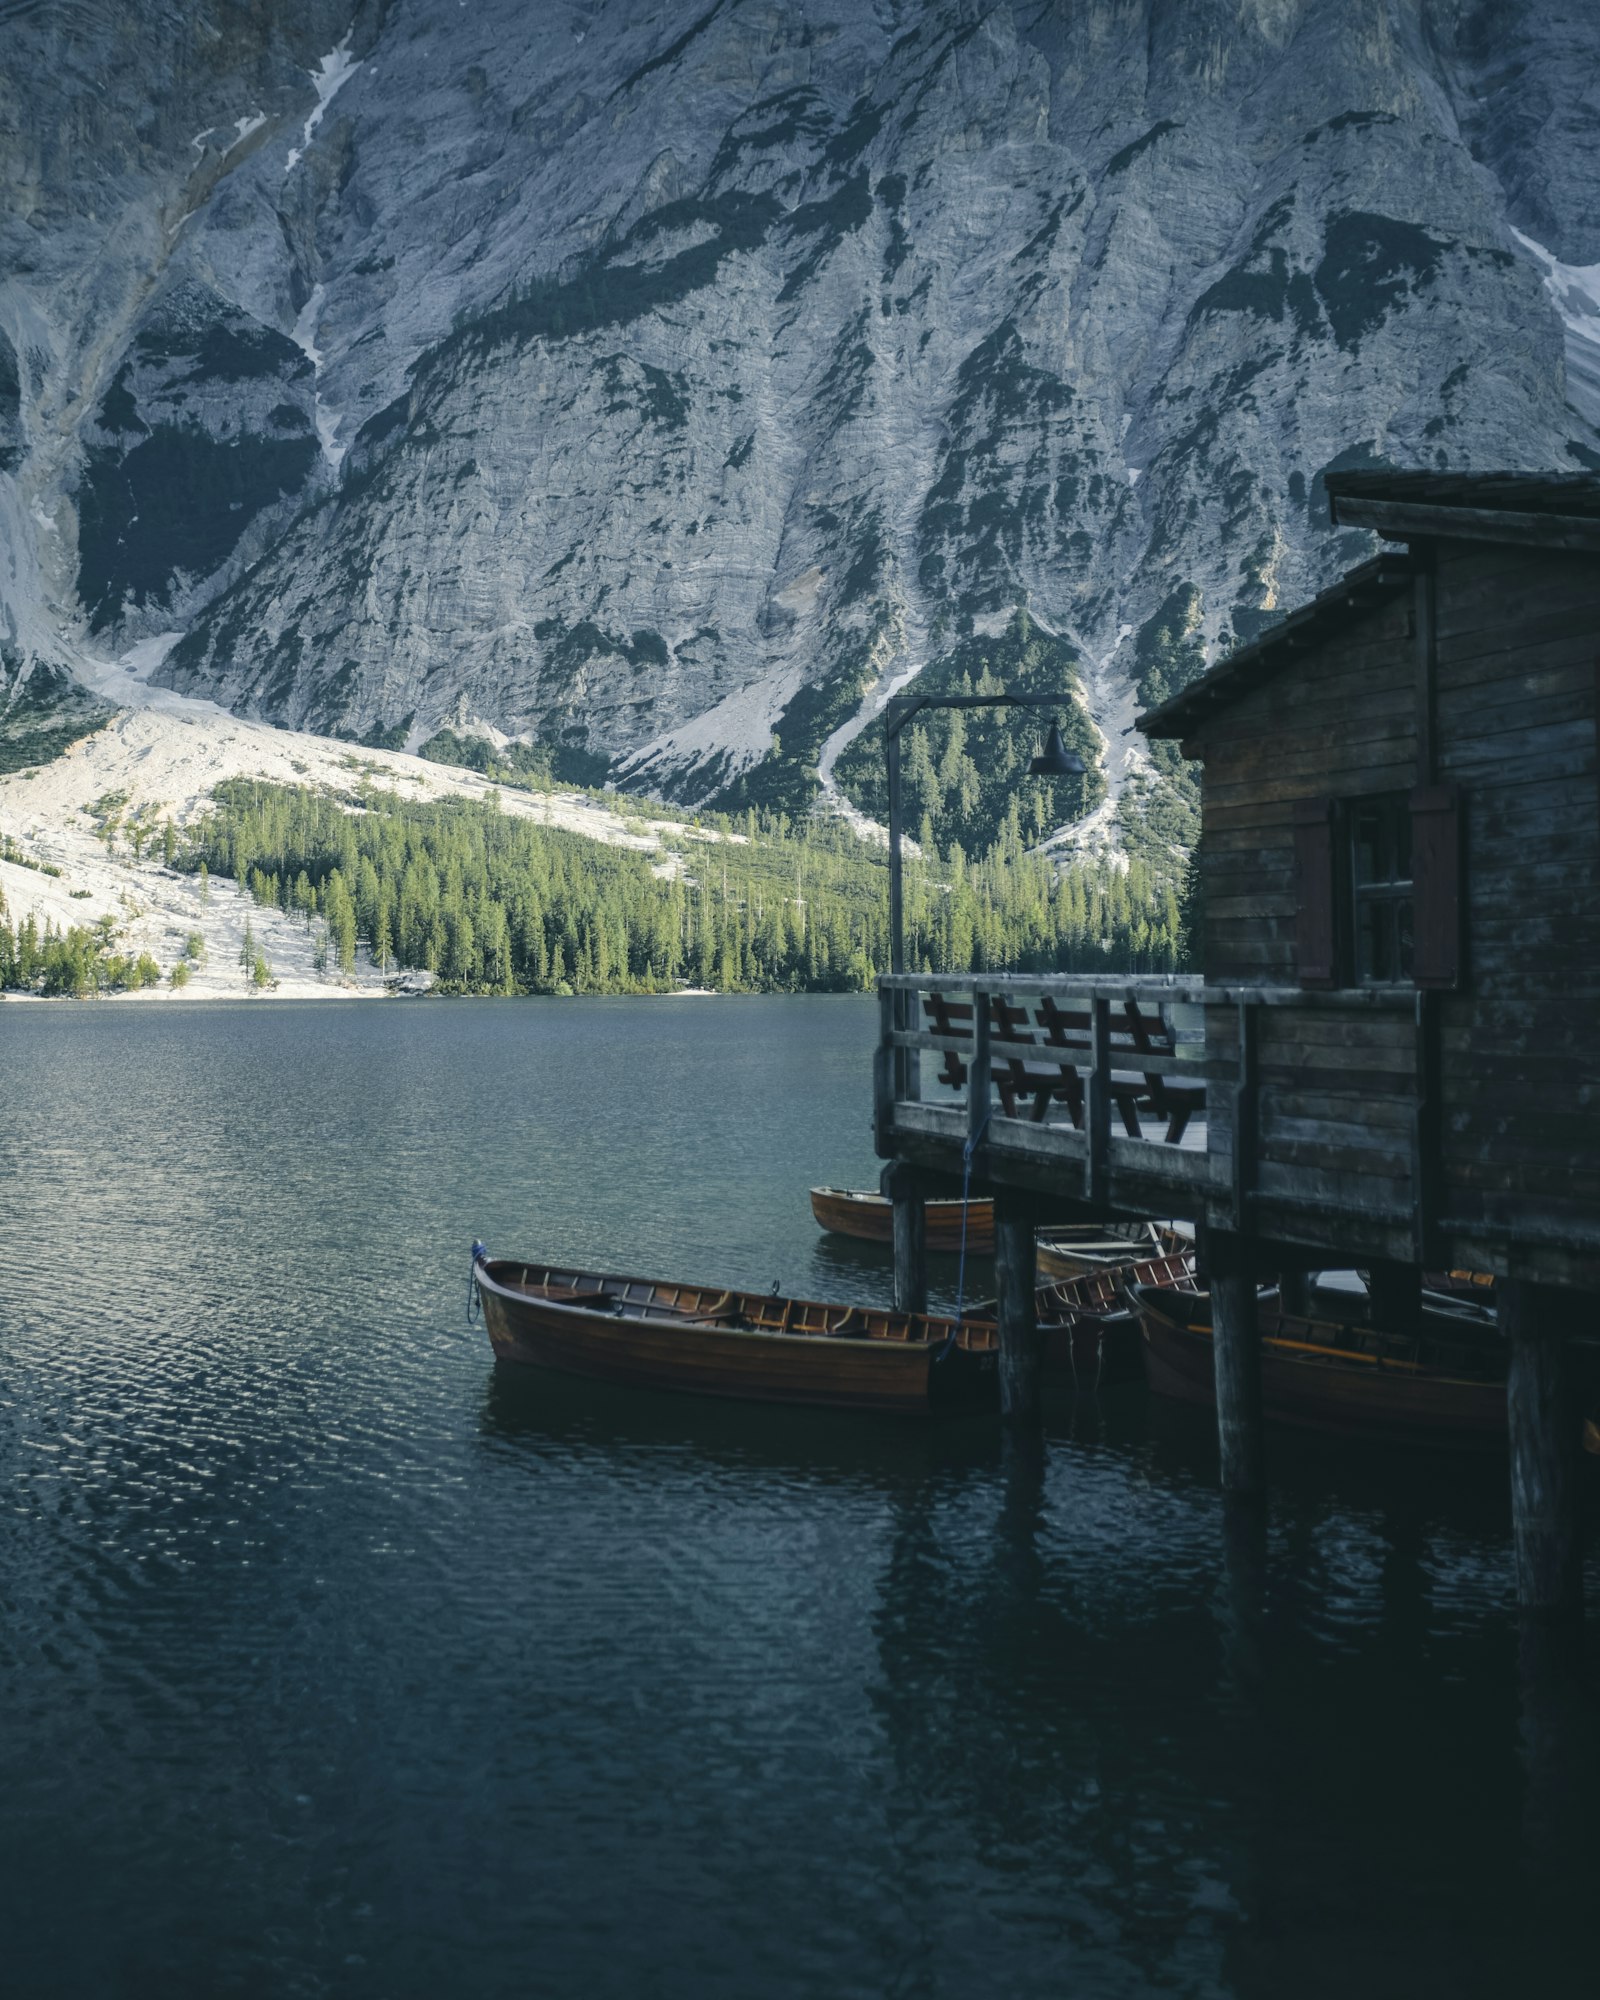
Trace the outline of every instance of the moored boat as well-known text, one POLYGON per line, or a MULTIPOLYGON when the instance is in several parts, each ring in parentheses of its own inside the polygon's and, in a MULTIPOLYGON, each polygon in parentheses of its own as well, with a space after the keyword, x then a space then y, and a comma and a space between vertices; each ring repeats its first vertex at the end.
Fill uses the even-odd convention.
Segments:
MULTIPOLYGON (((893 1240, 893 1205, 885 1196, 872 1191, 817 1186, 809 1191, 814 1215, 821 1229, 865 1241, 890 1245, 893 1240)), ((926 1246, 931 1251, 959 1252, 962 1246, 962 1210, 966 1210, 966 1250, 969 1255, 992 1255, 994 1250, 993 1201, 987 1200, 936 1199, 925 1202, 926 1246)))
POLYGON ((1089 1272, 1072 1279, 1039 1284, 1036 1293, 1036 1317, 1046 1343, 1046 1363, 1053 1373, 1067 1373, 1077 1387, 1093 1389, 1136 1378, 1141 1371, 1138 1315, 1129 1301, 1129 1286, 1138 1285, 1195 1292, 1193 1256, 1185 1250, 1128 1265, 1089 1272))
POLYGON ((1039 1233, 1036 1246, 1037 1272, 1040 1280, 1071 1280, 1087 1274, 1125 1268, 1139 1261, 1181 1256, 1191 1247, 1175 1230, 1151 1221, 1123 1224, 1095 1224, 1052 1228, 1039 1233))
POLYGON ((809 1301, 714 1286, 670 1283, 495 1258, 474 1246, 473 1277, 495 1358, 617 1382, 759 1401, 873 1409, 904 1414, 993 1410, 997 1405, 997 1333, 992 1324, 809 1301))
MULTIPOLYGON (((1341 1323, 1281 1313, 1268 1298, 1260 1304, 1262 1408, 1267 1419, 1311 1429, 1462 1449, 1505 1449, 1506 1405, 1504 1353, 1461 1321, 1426 1313, 1420 1333, 1402 1338, 1361 1323, 1341 1323)), ((1140 1285, 1134 1289, 1147 1382, 1153 1392, 1211 1408, 1215 1403, 1210 1296, 1140 1285)))

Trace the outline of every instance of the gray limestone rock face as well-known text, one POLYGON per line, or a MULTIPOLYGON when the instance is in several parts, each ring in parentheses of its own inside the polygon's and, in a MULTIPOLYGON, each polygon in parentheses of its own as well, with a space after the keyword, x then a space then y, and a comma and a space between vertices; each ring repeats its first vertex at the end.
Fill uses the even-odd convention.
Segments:
POLYGON ((300 509, 324 459, 316 433, 313 363, 291 338, 244 313, 192 280, 165 291, 141 317, 117 373, 80 432, 85 448, 78 486, 78 594, 92 630, 168 629, 193 617, 239 560, 261 553, 300 509))
POLYGON ((162 676, 246 712, 360 737, 479 726, 553 745, 571 773, 674 794, 805 802, 827 743, 874 692, 974 632, 1000 632, 1018 607, 1077 646, 1115 780, 1148 637, 1180 602, 1193 660, 1258 630, 1366 548, 1328 531, 1323 476, 1342 465, 1574 467, 1600 452, 1600 238, 1595 238, 1600 19, 1576 0, 1394 9, 1384 0, 1091 0, 1063 9, 893 4, 456 0, 229 9, 184 0, 178 36, 136 32, 153 7, 81 8, 98 29, 64 56, 41 11, 22 13, 0 105, 0 170, 22 199, 0 226, 0 520, 27 542, 0 576, 10 627, 41 653, 183 629, 162 676))

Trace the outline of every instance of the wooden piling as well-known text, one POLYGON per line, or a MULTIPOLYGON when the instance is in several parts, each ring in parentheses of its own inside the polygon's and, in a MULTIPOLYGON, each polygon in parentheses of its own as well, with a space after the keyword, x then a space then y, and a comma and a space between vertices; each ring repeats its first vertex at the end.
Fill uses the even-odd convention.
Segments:
POLYGON ((1016 1425, 1037 1425, 1041 1411, 1040 1379, 1042 1358, 1036 1320, 1034 1216, 1032 1210, 997 1193, 995 1201, 995 1240, 998 1311, 1000 1400, 1003 1420, 1016 1425))
POLYGON ((1262 1412, 1260 1369, 1260 1340, 1255 1259, 1250 1246, 1240 1238, 1214 1235, 1211 1244, 1212 1265, 1210 1281, 1214 1369, 1222 1486, 1225 1493, 1252 1499, 1263 1491, 1262 1412))
POLYGON ((1279 1272, 1279 1302, 1283 1312, 1304 1317, 1311 1314, 1313 1307, 1313 1293, 1312 1274, 1304 1269, 1296 1268, 1279 1272))
POLYGON ((891 1185, 894 1273, 894 1301, 896 1310, 921 1314, 927 1311, 928 1286, 926 1236, 926 1206, 921 1192, 909 1174, 902 1171, 891 1175, 891 1185))
POLYGON ((1368 1273, 1371 1323, 1382 1331, 1408 1337, 1416 1335, 1421 1326, 1421 1270, 1415 1266, 1374 1259, 1368 1273))
POLYGON ((1518 1599, 1524 1610, 1540 1614, 1577 1614, 1581 1609, 1581 1550, 1579 1528, 1579 1420, 1562 1329, 1562 1294, 1549 1287, 1522 1280, 1501 1280, 1497 1288, 1497 1313, 1510 1350, 1507 1390, 1511 1491, 1518 1599))

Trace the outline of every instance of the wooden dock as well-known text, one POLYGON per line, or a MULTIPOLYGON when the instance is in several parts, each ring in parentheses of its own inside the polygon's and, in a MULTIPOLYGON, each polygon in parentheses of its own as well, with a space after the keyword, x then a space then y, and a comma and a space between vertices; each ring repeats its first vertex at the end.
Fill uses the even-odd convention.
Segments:
POLYGON ((1222 1484, 1238 1496, 1262 1489, 1257 1278, 1355 1264, 1369 1271, 1374 1317, 1401 1328, 1417 1318, 1425 1269, 1491 1273, 1509 1361, 1507 1406, 1520 1599, 1530 1609, 1572 1608, 1579 1588, 1574 1339, 1600 1331, 1600 476, 1368 474, 1329 477, 1335 519, 1407 545, 1369 561, 1147 715, 1139 726, 1202 762, 1203 978, 900 974, 881 980, 874 1132, 896 1208, 897 1287, 906 1306, 922 1295, 920 1205, 931 1194, 970 1192, 994 1199, 1004 1408, 1018 1422, 1037 1413, 1031 1286, 1032 1228, 1041 1223, 1171 1215, 1197 1223, 1210 1282, 1222 1484))

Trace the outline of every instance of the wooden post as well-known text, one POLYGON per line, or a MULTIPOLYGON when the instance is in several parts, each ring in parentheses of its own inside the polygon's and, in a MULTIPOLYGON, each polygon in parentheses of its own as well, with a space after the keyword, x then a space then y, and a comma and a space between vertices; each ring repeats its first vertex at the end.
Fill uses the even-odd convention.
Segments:
POLYGON ((892 990, 879 985, 879 1040, 874 1061, 874 1128, 875 1150, 881 1159, 892 1154, 894 1120, 899 1064, 893 1038, 900 1011, 899 996, 892 990))
POLYGON ((926 1314, 928 1293, 925 1202, 911 1175, 901 1167, 891 1171, 890 1183, 893 1217, 894 1299, 897 1311, 926 1314))
POLYGON ((1421 1270, 1415 1266, 1374 1260, 1368 1272, 1371 1323, 1377 1331, 1411 1338, 1421 1330, 1421 1270))
POLYGON ((1438 1219, 1441 1211, 1443 1159, 1441 1140, 1442 1095, 1440 994, 1420 989, 1416 995, 1415 1034, 1416 1095, 1412 1121, 1413 1231, 1413 1256, 1419 1268, 1429 1266, 1438 1248, 1438 1219))
POLYGON ((1258 1497, 1263 1489, 1259 1319, 1254 1252, 1248 1239, 1214 1235, 1210 1245, 1214 1368, 1222 1485, 1225 1492, 1241 1497, 1258 1497))
POLYGON ((1030 1207, 997 1189, 995 1196, 995 1230, 1001 1415, 1006 1422, 1016 1425, 1036 1425, 1040 1418, 1041 1353, 1036 1324, 1034 1216, 1030 1207))
POLYGON ((1105 1205, 1110 1149, 1110 1120, 1111 1038, 1108 1000, 1097 996, 1091 1000, 1091 1069, 1088 1082, 1087 1103, 1088 1140, 1085 1161, 1086 1199, 1098 1214, 1105 1205))
POLYGON ((1304 1317, 1309 1316, 1312 1310, 1313 1292, 1310 1272, 1300 1268, 1279 1272, 1279 1296, 1280 1308, 1284 1313, 1304 1317))
POLYGON ((1561 1293, 1520 1279, 1499 1281, 1496 1310, 1510 1350, 1507 1396, 1512 1510, 1519 1604, 1527 1611, 1544 1614, 1577 1614, 1581 1609, 1581 1552, 1579 1530, 1579 1422, 1562 1328, 1561 1293))
POLYGON ((1241 999, 1237 1008, 1238 1053, 1233 1109, 1232 1160, 1234 1227, 1241 1232, 1249 1227, 1255 1201, 1259 1112, 1258 1089, 1258 1033, 1259 1011, 1255 1003, 1241 999))

